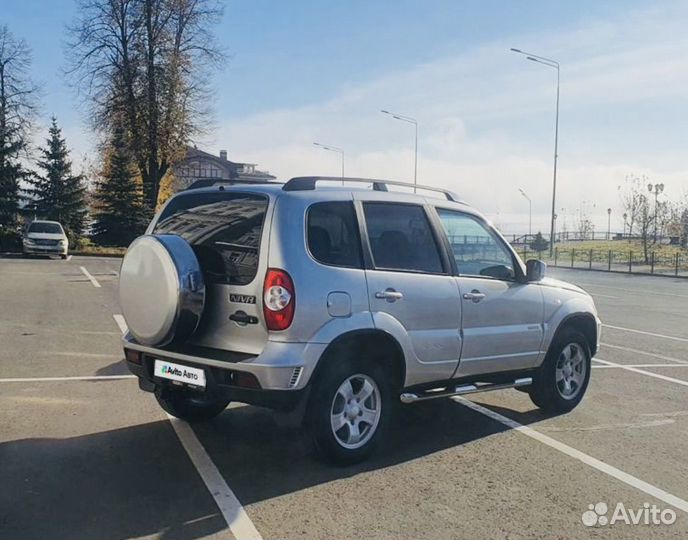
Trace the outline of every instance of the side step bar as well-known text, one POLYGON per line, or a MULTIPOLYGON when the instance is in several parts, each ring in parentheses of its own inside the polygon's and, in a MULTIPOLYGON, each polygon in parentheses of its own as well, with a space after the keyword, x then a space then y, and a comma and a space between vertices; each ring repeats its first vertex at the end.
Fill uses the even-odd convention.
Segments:
POLYGON ((402 393, 400 397, 401 402, 407 404, 433 399, 450 397, 483 392, 527 386, 532 385, 532 377, 526 377, 517 379, 511 383, 493 384, 489 383, 483 384, 469 384, 456 386, 453 391, 445 389, 427 391, 420 394, 412 393, 402 393))

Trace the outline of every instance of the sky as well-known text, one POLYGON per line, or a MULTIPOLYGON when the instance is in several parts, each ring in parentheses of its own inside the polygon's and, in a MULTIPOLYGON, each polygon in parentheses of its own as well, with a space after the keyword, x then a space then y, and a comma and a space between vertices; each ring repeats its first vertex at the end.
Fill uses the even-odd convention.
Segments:
MULTIPOLYGON (((429 0, 309 1, 228 0, 216 33, 228 59, 214 77, 214 120, 206 137, 193 142, 214 154, 226 148, 230 160, 256 163, 282 180, 301 175, 340 175, 340 156, 312 145, 317 142, 344 148, 346 175, 413 181, 413 127, 379 112, 385 109, 418 119, 418 182, 452 189, 483 212, 506 233, 528 232, 528 201, 517 191, 521 188, 532 198, 533 231, 548 232, 552 190, 556 71, 510 51, 511 46, 561 62, 561 86, 557 207, 559 228, 573 229, 581 211, 593 220, 597 230, 607 230, 607 209, 612 208, 612 230, 623 228, 618 187, 628 175, 644 175, 665 185, 665 196, 676 200, 688 191, 688 1, 565 1, 429 0)), ((75 18, 75 0, 0 0, 0 22, 32 46, 34 79, 43 85, 42 116, 36 143, 42 142, 50 114, 57 115, 76 163, 93 154, 93 139, 82 103, 61 72, 65 62, 65 26, 75 18)))

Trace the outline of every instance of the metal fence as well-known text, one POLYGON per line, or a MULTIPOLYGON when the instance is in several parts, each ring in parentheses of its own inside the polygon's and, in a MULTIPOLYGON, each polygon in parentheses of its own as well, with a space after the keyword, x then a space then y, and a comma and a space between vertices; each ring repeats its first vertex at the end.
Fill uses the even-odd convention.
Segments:
POLYGON ((550 266, 557 267, 644 274, 680 277, 688 277, 688 256, 678 252, 671 254, 664 254, 649 250, 647 260, 642 251, 634 250, 608 250, 567 248, 555 247, 553 257, 549 257, 549 251, 537 252, 525 246, 517 250, 524 260, 535 258, 545 260, 550 266))

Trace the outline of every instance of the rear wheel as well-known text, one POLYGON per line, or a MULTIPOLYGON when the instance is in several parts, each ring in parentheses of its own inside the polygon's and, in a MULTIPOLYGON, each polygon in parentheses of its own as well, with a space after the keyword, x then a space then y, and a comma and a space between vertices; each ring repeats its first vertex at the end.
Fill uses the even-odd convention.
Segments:
POLYGON ((155 396, 160 406, 169 414, 178 418, 189 421, 199 421, 212 419, 224 411, 230 402, 230 400, 224 398, 220 398, 208 392, 204 393, 182 387, 162 386, 158 386, 155 391, 155 396))
POLYGON ((552 412, 568 412, 577 406, 583 398, 589 383, 591 368, 591 353, 585 336, 581 333, 572 328, 567 328, 559 333, 551 345, 544 362, 534 379, 529 393, 532 400, 539 408, 552 412))
POLYGON ((322 373, 313 389, 313 394, 309 404, 308 414, 314 442, 317 449, 325 458, 336 463, 347 464, 361 461, 371 453, 384 432, 391 412, 391 390, 387 373, 382 367, 371 362, 355 361, 348 362, 344 361, 339 364, 333 364, 332 369, 322 373))

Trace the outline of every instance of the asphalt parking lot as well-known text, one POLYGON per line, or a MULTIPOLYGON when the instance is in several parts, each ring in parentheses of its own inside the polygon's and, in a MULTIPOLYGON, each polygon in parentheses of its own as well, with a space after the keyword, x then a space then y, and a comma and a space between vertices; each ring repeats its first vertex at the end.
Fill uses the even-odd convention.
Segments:
POLYGON ((400 408, 388 439, 373 460, 350 468, 332 468, 314 459, 306 435, 274 421, 270 411, 234 404, 216 420, 193 426, 167 418, 151 396, 140 391, 122 363, 119 340, 122 322, 116 296, 119 259, 74 257, 67 261, 40 259, 0 259, 0 539, 257 538, 686 538, 688 533, 688 280, 555 269, 549 275, 576 282, 594 295, 605 329, 588 394, 580 407, 565 416, 549 417, 536 410, 526 395, 513 390, 477 395, 469 400, 439 400, 400 408), (618 503, 636 512, 648 505, 673 511, 673 524, 628 524, 624 522, 587 527, 581 517, 594 504, 606 503, 608 520, 618 503))

